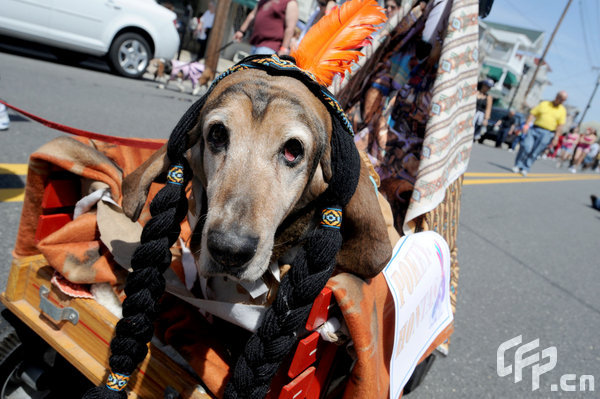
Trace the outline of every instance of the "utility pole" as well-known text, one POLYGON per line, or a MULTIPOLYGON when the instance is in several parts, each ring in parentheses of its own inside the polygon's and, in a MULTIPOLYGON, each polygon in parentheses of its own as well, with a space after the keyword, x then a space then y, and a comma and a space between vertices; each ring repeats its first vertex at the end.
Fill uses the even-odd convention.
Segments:
MULTIPOLYGON (((519 82, 508 106, 509 111, 510 110, 521 86, 521 84, 523 80, 529 69, 529 66, 525 64, 523 68, 522 74, 519 80, 519 82)), ((524 97, 522 101, 523 103, 524 101, 524 97)))
MULTIPOLYGON (((591 105, 591 103, 595 95, 599 85, 600 85, 600 72, 599 74, 596 83, 596 84, 592 93, 585 109, 582 115, 578 125, 579 129, 581 125, 587 112, 591 105)), ((593 67, 594 70, 600 70, 600 67, 593 67)))
POLYGON ((527 97, 535 81, 536 76, 541 65, 544 63, 545 57, 554 38, 557 32, 559 27, 562 22, 567 11, 573 0, 569 0, 557 24, 554 29, 550 38, 538 63, 535 69, 531 80, 523 97, 524 101, 527 97))
POLYGON ((214 73, 216 71, 220 54, 221 43, 222 43, 225 32, 227 18, 230 8, 232 0, 220 0, 216 2, 217 7, 216 8, 214 23, 209 36, 206 50, 205 67, 210 68, 214 73))

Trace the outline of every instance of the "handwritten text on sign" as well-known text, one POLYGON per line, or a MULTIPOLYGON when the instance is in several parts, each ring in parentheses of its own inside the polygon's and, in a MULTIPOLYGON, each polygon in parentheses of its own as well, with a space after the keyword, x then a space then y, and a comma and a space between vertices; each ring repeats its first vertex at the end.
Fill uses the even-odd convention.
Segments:
POLYGON ((397 399, 416 366, 418 361, 437 336, 451 323, 453 317, 451 312, 449 294, 450 272, 450 255, 448 245, 440 235, 434 232, 423 232, 403 237, 397 244, 392 257, 383 272, 395 302, 395 331, 394 346, 390 369, 390 399, 397 399))

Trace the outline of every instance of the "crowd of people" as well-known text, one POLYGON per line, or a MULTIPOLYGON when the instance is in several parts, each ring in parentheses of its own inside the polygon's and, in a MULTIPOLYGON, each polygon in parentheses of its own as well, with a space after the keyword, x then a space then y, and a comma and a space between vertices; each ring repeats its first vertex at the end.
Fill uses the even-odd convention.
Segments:
POLYGON ((512 171, 526 176, 530 170, 535 161, 541 158, 556 160, 556 168, 560 168, 567 164, 569 172, 574 173, 588 169, 600 173, 600 144, 597 130, 589 125, 580 133, 580 125, 573 126, 565 133, 564 131, 568 113, 563 105, 567 98, 567 93, 560 90, 552 101, 542 101, 532 109, 523 123, 519 124, 515 110, 510 109, 506 115, 489 125, 493 99, 488 91, 495 85, 489 78, 478 82, 476 110, 473 122, 474 130, 474 140, 482 141, 485 133, 493 129, 495 136, 495 148, 501 148, 507 137, 514 136, 509 145, 509 151, 514 152, 519 146, 512 171))
MULTIPOLYGON (((299 7, 296 0, 259 0, 233 35, 233 41, 238 42, 246 39, 251 46, 251 54, 271 54, 286 55, 295 49, 311 27, 315 25, 323 16, 328 14, 333 8, 343 3, 332 0, 318 0, 305 22, 299 19, 299 7)), ((212 0, 208 4, 207 10, 198 12, 195 17, 191 17, 188 10, 178 19, 178 29, 183 42, 187 28, 198 45, 196 60, 204 59, 208 39, 214 23, 216 2, 212 0)), ((395 14, 399 9, 402 0, 385 0, 385 10, 388 18, 395 14)))
MULTIPOLYGON (((489 91, 496 83, 489 78, 478 81, 474 122, 474 140, 482 140, 486 132, 492 129, 495 133, 495 147, 501 148, 507 137, 515 136, 510 141, 509 151, 514 152, 518 149, 512 171, 526 176, 537 159, 542 158, 556 159, 556 167, 561 169, 566 163, 571 173, 588 168, 599 172, 598 161, 599 153, 598 134, 594 128, 588 126, 582 133, 576 125, 564 133, 567 113, 563 104, 567 98, 567 92, 559 91, 552 101, 542 101, 529 112, 526 121, 519 121, 514 110, 508 110, 507 114, 490 125, 491 112, 494 100, 489 91)), ((270 54, 287 55, 296 48, 309 29, 338 4, 333 0, 318 0, 305 22, 299 21, 299 8, 296 0, 259 0, 233 35, 233 41, 238 42, 246 39, 251 46, 250 54, 270 54)), ((197 62, 205 56, 206 46, 215 18, 215 0, 209 2, 208 9, 189 20, 189 26, 198 45, 197 62)), ((398 11, 402 0, 386 0, 385 5, 386 14, 390 17, 398 11)))

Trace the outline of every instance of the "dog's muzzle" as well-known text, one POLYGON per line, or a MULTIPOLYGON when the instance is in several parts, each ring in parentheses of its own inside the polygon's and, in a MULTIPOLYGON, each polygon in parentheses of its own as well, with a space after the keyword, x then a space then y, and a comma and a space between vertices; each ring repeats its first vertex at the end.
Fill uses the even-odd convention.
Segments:
POLYGON ((257 251, 259 237, 250 235, 238 234, 233 231, 226 231, 212 230, 208 232, 207 241, 207 248, 212 259, 219 264, 225 269, 237 269, 242 267, 253 258, 257 251))

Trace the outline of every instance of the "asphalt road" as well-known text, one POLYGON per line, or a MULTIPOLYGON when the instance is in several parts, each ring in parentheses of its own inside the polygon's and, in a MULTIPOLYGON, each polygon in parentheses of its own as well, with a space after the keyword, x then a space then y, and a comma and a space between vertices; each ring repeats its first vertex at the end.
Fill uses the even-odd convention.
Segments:
MULTIPOLYGON (((600 213, 589 206, 589 194, 600 194, 600 180, 591 180, 599 174, 585 173, 589 180, 559 180, 549 175, 567 171, 557 171, 551 161, 538 160, 527 179, 509 173, 515 155, 477 143, 473 149, 468 173, 491 173, 486 177, 467 175, 463 192, 458 240, 460 271, 457 312, 449 357, 438 357, 423 384, 407 397, 415 399, 434 398, 600 397, 600 281, 598 274, 600 267, 600 213), (541 376, 539 391, 531 391, 531 366, 524 369, 522 382, 514 383, 511 375, 499 378, 496 371, 497 348, 501 343, 520 335, 524 344, 539 338, 539 347, 527 354, 533 354, 551 346, 557 347, 557 365, 553 370, 541 376), (595 375, 595 392, 551 392, 550 385, 558 383, 562 374, 595 375), (556 180, 540 182, 534 172, 556 180), (504 184, 501 179, 514 179, 504 184)), ((0 99, 54 121, 101 133, 131 137, 166 138, 179 118, 195 99, 190 95, 168 90, 157 90, 156 85, 149 81, 120 78, 106 72, 106 66, 97 60, 89 60, 82 66, 74 67, 57 63, 51 55, 29 50, 26 56, 0 44, 0 99)), ((0 133, 0 164, 24 164, 35 149, 60 134, 24 118, 11 111, 11 129, 0 133)), ((5 284, 20 216, 21 202, 2 202, 0 208, 0 287, 5 284)), ((0 178, 0 188, 23 186, 24 177, 3 174, 0 178)), ((507 362, 513 364, 514 348, 506 353, 507 362)))

